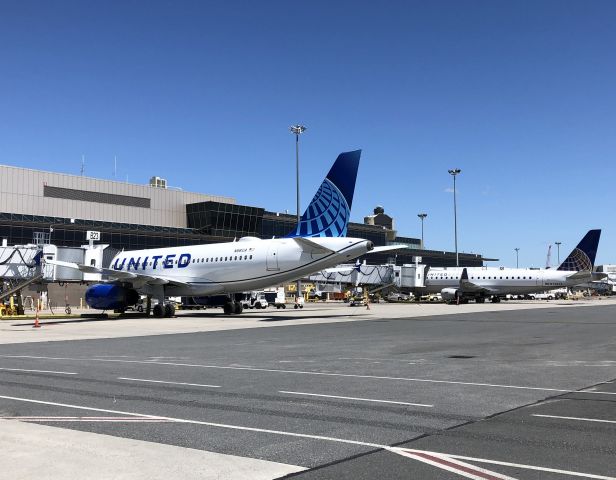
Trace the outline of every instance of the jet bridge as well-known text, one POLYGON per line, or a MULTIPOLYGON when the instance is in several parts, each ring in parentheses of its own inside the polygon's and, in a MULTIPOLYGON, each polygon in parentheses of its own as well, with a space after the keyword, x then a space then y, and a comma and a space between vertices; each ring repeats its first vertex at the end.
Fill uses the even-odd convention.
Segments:
POLYGON ((34 284, 41 284, 42 290, 46 290, 45 284, 58 282, 62 283, 100 281, 100 274, 86 274, 74 269, 46 264, 44 260, 58 260, 100 267, 110 263, 111 257, 118 252, 114 249, 109 249, 107 245, 85 245, 79 248, 67 247, 60 247, 51 244, 41 245, 32 244, 9 246, 4 240, 0 248, 0 304, 15 295, 17 302, 17 314, 23 314, 21 295, 22 290, 34 284))
POLYGON ((425 287, 425 274, 428 266, 418 263, 421 259, 417 257, 418 262, 413 264, 405 264, 400 266, 392 264, 379 265, 353 264, 340 265, 334 268, 321 271, 309 277, 311 281, 319 284, 358 285, 370 286, 380 290, 390 287, 399 290, 409 291, 415 289, 425 287))

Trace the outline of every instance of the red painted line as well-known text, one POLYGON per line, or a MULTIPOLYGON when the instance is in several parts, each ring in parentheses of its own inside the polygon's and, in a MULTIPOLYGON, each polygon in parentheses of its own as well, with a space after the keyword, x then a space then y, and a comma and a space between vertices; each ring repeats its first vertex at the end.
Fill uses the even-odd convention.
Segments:
POLYGON ((485 473, 481 471, 466 467, 454 462, 445 460, 443 458, 416 451, 410 450, 404 450, 413 455, 425 458, 434 462, 442 464, 456 470, 462 471, 466 473, 472 474, 487 480, 502 480, 502 477, 498 477, 485 473))

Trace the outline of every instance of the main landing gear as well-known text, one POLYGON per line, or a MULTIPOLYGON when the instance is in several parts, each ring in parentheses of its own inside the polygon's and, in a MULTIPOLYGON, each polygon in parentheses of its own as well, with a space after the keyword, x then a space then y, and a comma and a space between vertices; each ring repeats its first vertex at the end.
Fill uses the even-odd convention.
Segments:
POLYGON ((153 307, 153 316, 158 318, 167 317, 173 317, 175 314, 175 307, 169 303, 162 305, 159 303, 153 307))
POLYGON ((242 304, 240 302, 236 301, 229 301, 224 304, 223 309, 223 310, 226 315, 237 314, 241 314, 243 310, 242 304))

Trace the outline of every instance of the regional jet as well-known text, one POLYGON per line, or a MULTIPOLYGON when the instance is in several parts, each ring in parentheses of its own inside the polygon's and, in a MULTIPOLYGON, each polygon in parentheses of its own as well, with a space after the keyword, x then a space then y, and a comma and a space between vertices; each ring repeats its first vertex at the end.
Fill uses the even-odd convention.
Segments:
POLYGON ((430 269, 426 276, 426 293, 441 293, 443 300, 450 302, 466 302, 470 299, 474 299, 478 303, 484 303, 486 299, 491 297, 493 302, 499 302, 501 298, 509 294, 523 295, 566 287, 570 287, 596 279, 603 274, 597 274, 592 271, 600 238, 601 230, 589 230, 586 235, 558 268, 541 270, 499 267, 463 267, 430 269))
POLYGON ((259 289, 299 279, 313 273, 354 259, 369 252, 378 252, 400 247, 375 247, 370 240, 346 237, 361 150, 340 154, 292 233, 283 238, 263 240, 256 237, 245 237, 233 242, 121 252, 113 258, 109 269, 59 261, 46 261, 51 264, 77 269, 85 273, 100 274, 106 281, 88 287, 85 296, 86 302, 91 308, 123 312, 127 307, 136 304, 141 294, 158 300, 153 309, 154 317, 174 316, 174 305, 164 302, 168 296, 204 296, 227 293, 229 299, 224 306, 225 314, 242 313, 242 305, 234 299, 236 293, 259 289))

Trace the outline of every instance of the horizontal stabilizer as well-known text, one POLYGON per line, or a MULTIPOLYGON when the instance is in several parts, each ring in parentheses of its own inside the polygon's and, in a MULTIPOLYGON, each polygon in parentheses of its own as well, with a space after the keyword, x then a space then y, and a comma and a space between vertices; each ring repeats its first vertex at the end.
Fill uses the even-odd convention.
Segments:
POLYGON ((293 240, 305 251, 312 253, 320 254, 324 254, 335 253, 335 251, 327 248, 307 238, 303 237, 293 237, 293 240))
POLYGON ((367 252, 367 254, 380 253, 388 251, 401 250, 405 249, 409 249, 409 247, 405 245, 388 245, 386 246, 377 246, 375 247, 371 250, 367 252))
POLYGON ((592 272, 591 272, 587 270, 582 270, 584 271, 579 271, 567 276, 567 280, 575 280, 586 281, 590 280, 593 276, 592 272))
POLYGON ((608 278, 608 274, 607 273, 599 272, 592 272, 591 275, 593 281, 598 281, 603 280, 606 278, 608 278))

